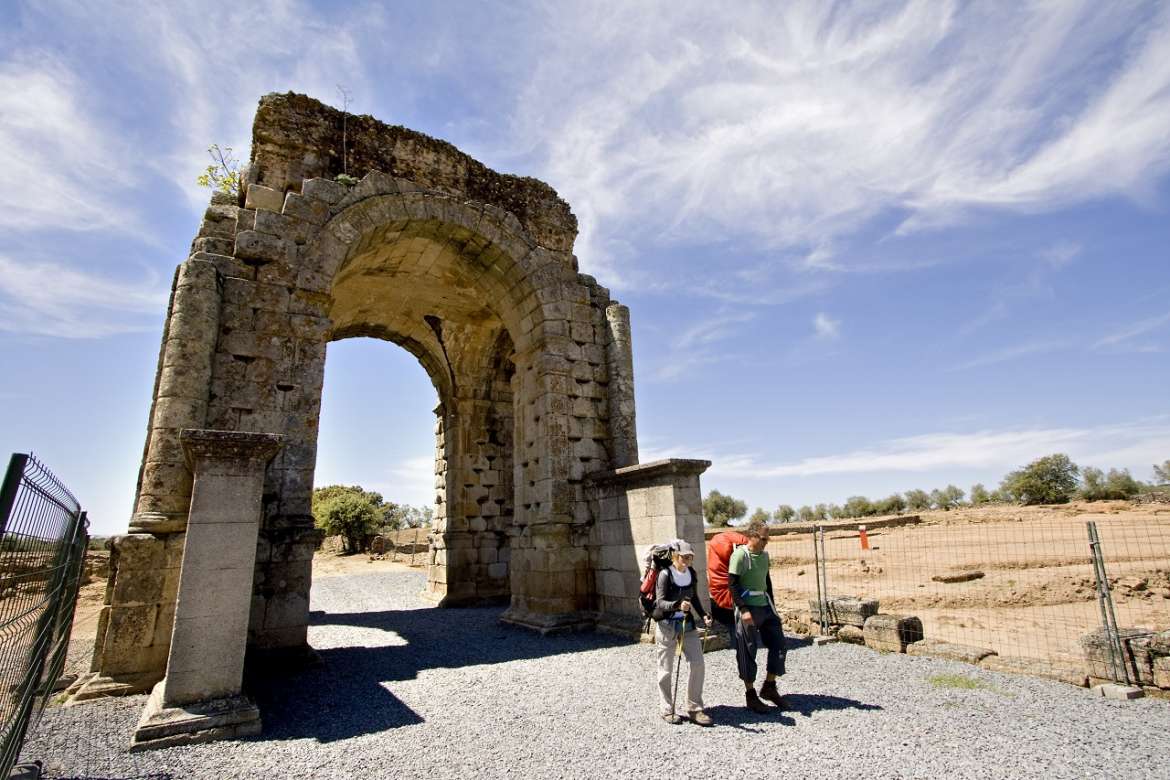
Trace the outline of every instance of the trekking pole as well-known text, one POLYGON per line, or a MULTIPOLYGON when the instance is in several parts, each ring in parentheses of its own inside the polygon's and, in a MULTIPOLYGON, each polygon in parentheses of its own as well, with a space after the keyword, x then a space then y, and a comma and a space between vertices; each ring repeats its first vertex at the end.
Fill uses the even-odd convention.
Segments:
POLYGON ((680 623, 677 633, 676 650, 676 670, 672 698, 671 715, 677 715, 676 705, 681 665, 683 642, 683 633, 685 630, 685 616, 680 623))

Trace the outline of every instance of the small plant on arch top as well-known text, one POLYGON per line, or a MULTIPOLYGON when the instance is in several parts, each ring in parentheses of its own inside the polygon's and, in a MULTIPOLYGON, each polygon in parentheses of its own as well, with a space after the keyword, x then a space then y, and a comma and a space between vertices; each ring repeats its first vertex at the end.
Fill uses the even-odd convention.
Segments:
POLYGON ((217 144, 212 144, 207 151, 213 162, 207 166, 204 173, 197 177, 198 186, 208 187, 232 195, 238 195, 240 188, 240 168, 239 161, 234 156, 232 147, 221 147, 217 144))

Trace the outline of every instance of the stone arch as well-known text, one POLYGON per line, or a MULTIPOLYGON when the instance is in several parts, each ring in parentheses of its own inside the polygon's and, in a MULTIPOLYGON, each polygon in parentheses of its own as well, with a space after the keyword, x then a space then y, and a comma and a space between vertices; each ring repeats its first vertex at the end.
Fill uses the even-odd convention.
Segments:
POLYGON ((302 95, 267 95, 260 103, 241 197, 214 195, 187 258, 175 272, 129 535, 114 540, 111 579, 94 653, 92 695, 144 690, 165 676, 151 707, 237 693, 244 649, 295 657, 306 649, 312 554, 318 537, 310 511, 326 345, 342 337, 373 336, 402 346, 417 357, 440 393, 436 417, 436 491, 441 508, 433 532, 426 595, 440 605, 508 600, 502 619, 544 631, 636 623, 637 544, 682 535, 702 547, 697 478, 706 462, 687 460, 638 465, 628 311, 591 277, 579 273, 572 251, 577 225, 567 205, 543 182, 495 173, 448 144, 365 117, 346 116, 302 95), (215 665, 218 676, 208 684, 202 652, 236 659, 215 665), (343 171, 362 175, 352 187, 334 180, 343 171))

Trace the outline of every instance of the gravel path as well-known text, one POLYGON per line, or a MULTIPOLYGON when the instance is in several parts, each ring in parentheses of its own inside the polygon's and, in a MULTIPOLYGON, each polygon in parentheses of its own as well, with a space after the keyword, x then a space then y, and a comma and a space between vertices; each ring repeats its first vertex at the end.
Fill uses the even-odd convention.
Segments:
POLYGON ((44 759, 48 777, 168 779, 172 778, 583 777, 667 776, 869 778, 1170 777, 1170 703, 1163 701, 1110 702, 1061 683, 991 673, 957 663, 882 654, 847 645, 793 648, 782 687, 792 705, 784 714, 756 715, 745 709, 731 651, 708 654, 705 699, 717 727, 670 726, 657 718, 653 649, 591 634, 544 638, 497 623, 500 608, 429 610, 416 598, 424 579, 414 571, 321 578, 314 583, 310 639, 325 665, 257 690, 265 729, 259 738, 130 754, 124 749, 145 701, 144 695, 49 710, 24 750, 24 759, 44 759), (943 674, 965 676, 984 687, 955 688, 931 679, 943 674))

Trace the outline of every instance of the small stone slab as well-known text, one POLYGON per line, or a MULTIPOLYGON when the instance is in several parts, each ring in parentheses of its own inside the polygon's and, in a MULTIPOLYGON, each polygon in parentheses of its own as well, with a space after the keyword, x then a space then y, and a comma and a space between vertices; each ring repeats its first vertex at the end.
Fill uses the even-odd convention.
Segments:
POLYGON ((1102 685, 1092 689, 1098 692, 1107 699, 1116 700, 1130 700, 1144 697, 1145 693, 1140 687, 1120 685, 1118 684, 1111 683, 1102 685))
POLYGON ((888 614, 878 614, 867 618, 862 632, 864 644, 872 649, 886 652, 905 653, 908 646, 924 639, 923 623, 915 616, 888 614))
MULTIPOLYGON (((827 603, 826 622, 836 625, 852 625, 862 629, 867 618, 877 613, 879 608, 879 601, 875 599, 861 599, 854 596, 830 598, 827 603)), ((820 621, 820 606, 816 599, 809 599, 811 622, 817 623, 820 621)))
POLYGON ((817 636, 812 639, 814 646, 821 646, 835 643, 839 641, 836 636, 817 636))
POLYGON ((839 641, 852 644, 861 645, 865 645, 865 640, 863 630, 851 625, 845 625, 840 627, 836 635, 839 641))
POLYGON ((1084 665, 1033 658, 992 655, 985 658, 978 663, 981 667, 990 671, 1041 677, 1055 680, 1083 688, 1088 686, 1088 675, 1084 665))
POLYGON ((906 650, 907 655, 932 657, 963 662, 971 664, 977 664, 983 659, 997 654, 994 650, 941 641, 941 640, 927 638, 909 645, 906 650))
POLYGON ((934 582, 944 583, 949 584, 967 582, 983 578, 986 575, 981 571, 969 571, 952 574, 942 575, 936 575, 931 578, 934 582))

